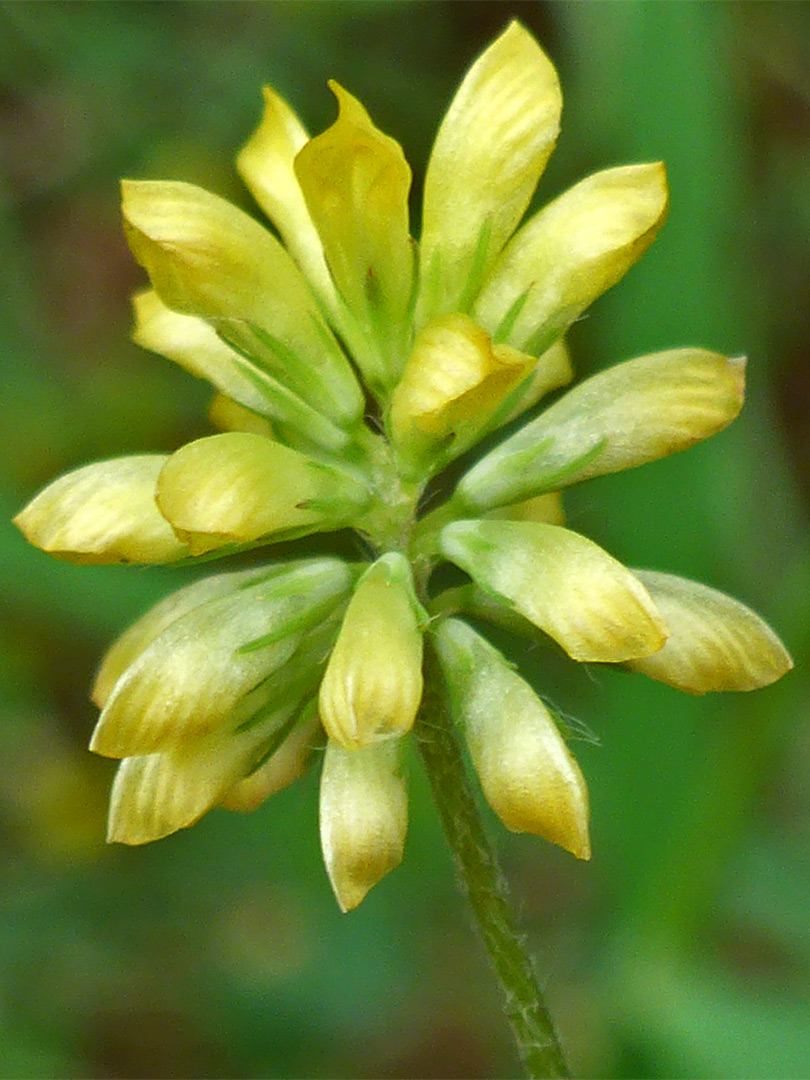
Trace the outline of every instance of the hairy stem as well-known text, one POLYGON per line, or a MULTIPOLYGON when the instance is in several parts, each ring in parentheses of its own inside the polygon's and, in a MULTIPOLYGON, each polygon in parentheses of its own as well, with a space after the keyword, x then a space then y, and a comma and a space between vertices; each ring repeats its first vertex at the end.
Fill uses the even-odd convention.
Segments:
POLYGON ((511 1026, 519 1056, 531 1078, 565 1078, 570 1075, 550 1016, 544 1002, 524 937, 519 932, 508 889, 480 816, 461 755, 459 743, 441 693, 441 675, 433 658, 426 658, 426 686, 417 726, 418 742, 456 869, 460 888, 470 903, 479 932, 502 989, 505 1011, 511 1026))

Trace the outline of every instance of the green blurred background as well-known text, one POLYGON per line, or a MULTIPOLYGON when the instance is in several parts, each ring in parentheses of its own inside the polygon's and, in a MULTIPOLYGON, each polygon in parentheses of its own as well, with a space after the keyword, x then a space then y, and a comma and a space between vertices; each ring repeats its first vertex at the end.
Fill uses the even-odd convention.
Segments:
MULTIPOLYGON (((118 177, 187 178, 249 206, 232 161, 259 118, 262 81, 279 88, 315 131, 331 122, 335 108, 324 82, 334 76, 365 101, 376 121, 404 144, 420 186, 433 132, 466 65, 514 14, 531 28, 559 66, 565 94, 563 136, 540 189, 545 200, 592 169, 663 157, 672 180, 671 218, 651 252, 570 334, 577 366, 584 373, 646 351, 693 343, 751 358, 748 402, 736 425, 703 447, 631 473, 594 481, 571 493, 568 520, 626 562, 695 576, 747 600, 773 623, 794 653, 798 668, 777 686, 750 696, 692 699, 638 676, 580 667, 539 651, 525 655, 525 669, 542 691, 599 737, 576 746, 592 792, 594 859, 586 866, 543 843, 493 827, 573 1066, 580 1075, 607 1077, 805 1077, 810 1075, 810 736, 808 721, 810 408, 810 9, 806 3, 401 3, 6 3, 0 6, 0 444, 0 515, 5 521, 55 473, 113 453, 166 450, 205 432, 206 387, 129 343, 129 293, 143 280, 120 235, 118 177)), ((185 576, 161 569, 77 568, 49 561, 0 523, 3 620, 0 629, 0 1074, 4 1077, 492 1077, 518 1074, 485 961, 468 923, 421 775, 411 770, 412 820, 405 861, 351 916, 338 914, 318 852, 314 773, 247 818, 216 810, 193 829, 144 849, 106 848, 103 822, 112 766, 84 750, 95 718, 86 693, 105 642, 185 576)))

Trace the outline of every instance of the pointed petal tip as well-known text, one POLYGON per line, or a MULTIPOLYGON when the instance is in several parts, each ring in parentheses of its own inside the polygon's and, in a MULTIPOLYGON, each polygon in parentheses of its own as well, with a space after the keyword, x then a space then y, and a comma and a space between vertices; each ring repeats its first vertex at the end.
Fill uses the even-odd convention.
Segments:
POLYGON ((335 898, 342 913, 346 914, 358 907, 374 886, 356 882, 345 882, 339 883, 330 876, 330 882, 335 898))

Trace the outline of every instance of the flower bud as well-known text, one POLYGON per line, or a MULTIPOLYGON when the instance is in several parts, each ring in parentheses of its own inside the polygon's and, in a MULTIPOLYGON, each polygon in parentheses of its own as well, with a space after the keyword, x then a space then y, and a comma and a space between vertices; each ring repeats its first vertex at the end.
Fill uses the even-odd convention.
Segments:
MULTIPOLYGON (((306 631, 323 622, 347 594, 352 578, 349 568, 337 559, 304 561, 279 574, 207 600, 171 621, 147 646, 135 636, 133 660, 114 685, 94 732, 90 748, 104 756, 119 757, 149 754, 172 747, 185 747, 209 733, 227 727, 227 718, 236 711, 232 727, 249 719, 236 709, 250 712, 252 692, 263 698, 267 680, 292 658, 306 631)), ((285 705, 289 696, 299 692, 287 676, 272 705, 285 705)))
POLYGON ((329 84, 338 101, 339 116, 332 126, 302 146, 293 165, 310 216, 319 235, 333 281, 351 313, 375 346, 370 354, 355 357, 371 386, 392 385, 400 374, 398 350, 391 347, 400 339, 412 291, 414 251, 409 232, 408 194, 412 175, 399 144, 375 127, 361 102, 332 80, 329 84))
POLYGON ((558 642, 574 660, 598 662, 615 662, 652 654, 662 647, 667 636, 667 627, 641 582, 595 543, 566 528, 534 521, 456 521, 443 529, 439 539, 442 553, 469 573, 482 588, 495 595, 558 642))
POLYGON ((320 711, 323 724, 331 738, 347 747, 357 747, 400 736, 412 727, 422 695, 423 612, 415 596, 410 567, 406 559, 398 553, 388 553, 377 560, 360 579, 348 607, 320 689, 320 711))
POLYGON ((768 685, 782 677, 794 665, 791 657, 773 630, 757 615, 742 603, 708 586, 669 574, 645 571, 634 571, 649 592, 670 628, 670 636, 662 649, 651 656, 630 661, 629 668, 689 693, 700 694, 712 691, 748 691, 768 685))
POLYGON ((258 335, 273 346, 262 353, 262 360, 270 374, 339 424, 354 424, 362 412, 363 401, 360 387, 338 343, 321 316, 317 304, 293 260, 271 233, 245 212, 195 185, 177 182, 122 181, 125 233, 133 254, 147 272, 160 299, 174 311, 204 319, 218 329, 221 325, 237 332, 244 329, 250 342, 258 335))
POLYGON ((632 468, 686 449, 722 430, 737 416, 743 404, 745 361, 700 349, 676 349, 627 360, 584 381, 486 455, 460 480, 456 497, 457 505, 477 512, 594 477, 632 468))
POLYGON ((445 675, 453 716, 463 731, 487 801, 509 830, 536 834, 568 850, 582 860, 591 857, 588 830, 588 791, 583 775, 559 733, 547 708, 527 683, 511 667, 501 654, 462 620, 448 618, 436 632, 436 645, 445 675))
POLYGON ((269 535, 286 538, 345 524, 369 500, 370 492, 342 470, 310 458, 268 438, 246 432, 228 432, 190 442, 169 458, 159 475, 156 498, 161 511, 196 556, 229 543, 249 543, 269 535))
POLYGON ((282 565, 218 574, 203 578, 172 593, 150 609, 116 639, 103 658, 94 682, 91 698, 100 709, 104 707, 117 682, 124 673, 156 638, 174 622, 194 609, 209 601, 234 593, 253 582, 264 581, 277 574, 281 574, 291 569, 292 564, 282 565))
POLYGON ((585 178, 529 219, 504 248, 474 305, 473 317, 497 338, 535 356, 545 351, 596 298, 617 282, 648 248, 665 220, 669 202, 664 164, 657 162, 608 169, 585 178))
POLYGON ((90 464, 61 476, 46 487, 14 518, 14 522, 32 544, 54 556, 78 563, 162 563, 174 561, 188 555, 188 548, 176 535, 155 504, 155 492, 159 475, 168 458, 164 455, 144 454, 90 464))
POLYGON ((212 807, 220 803, 230 789, 247 774, 263 753, 265 747, 300 709, 300 700, 293 700, 262 717, 261 722, 241 731, 217 730, 190 741, 187 745, 169 747, 159 752, 125 757, 117 770, 111 796, 108 841, 129 844, 142 844, 164 837, 195 822, 212 807))
POLYGON ((323 856, 329 878, 341 909, 345 912, 358 906, 372 887, 401 862, 407 828, 407 797, 404 779, 400 775, 400 741, 392 740, 356 749, 347 749, 330 739, 327 745, 320 787, 320 831, 323 856))

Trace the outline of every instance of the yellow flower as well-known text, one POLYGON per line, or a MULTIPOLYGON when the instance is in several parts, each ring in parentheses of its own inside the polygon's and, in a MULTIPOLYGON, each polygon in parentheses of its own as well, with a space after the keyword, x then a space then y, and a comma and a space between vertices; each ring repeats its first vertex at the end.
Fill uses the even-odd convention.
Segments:
POLYGON ((190 562, 344 527, 355 528, 370 555, 360 566, 333 558, 303 559, 205 577, 158 605, 120 638, 103 662, 93 694, 102 711, 90 746, 122 761, 113 787, 109 838, 139 844, 189 825, 214 805, 250 810, 301 772, 312 747, 327 735, 321 790, 321 837, 327 871, 342 909, 352 908, 401 859, 408 818, 401 757, 423 697, 423 649, 438 656, 446 704, 464 735, 485 796, 508 828, 538 834, 586 859, 590 854, 586 782, 542 700, 490 643, 463 620, 464 613, 551 637, 575 660, 622 664, 688 692, 753 689, 779 678, 792 664, 777 636, 748 608, 708 587, 664 574, 629 570, 596 544, 563 526, 560 489, 683 450, 729 425, 743 405, 744 362, 701 348, 676 349, 629 360, 587 380, 500 442, 494 434, 572 378, 563 333, 592 301, 618 281, 652 243, 669 207, 663 164, 624 165, 591 175, 520 224, 557 138, 562 98, 554 67, 530 34, 515 21, 473 63, 441 123, 426 172, 421 241, 411 239, 408 206, 411 172, 401 149, 347 90, 332 82, 339 116, 327 130, 311 138, 289 105, 267 88, 261 125, 237 158, 238 170, 282 240, 229 202, 187 183, 123 182, 126 239, 151 283, 135 297, 135 340, 211 383, 217 392, 211 415, 220 432, 166 454, 146 454, 86 466, 51 483, 15 520, 30 541, 52 554, 78 562, 190 562), (444 559, 469 574, 470 583, 435 595, 428 579, 444 559), (442 472, 487 435, 491 448, 450 481, 442 472), (428 481, 444 500, 421 508, 428 481))

